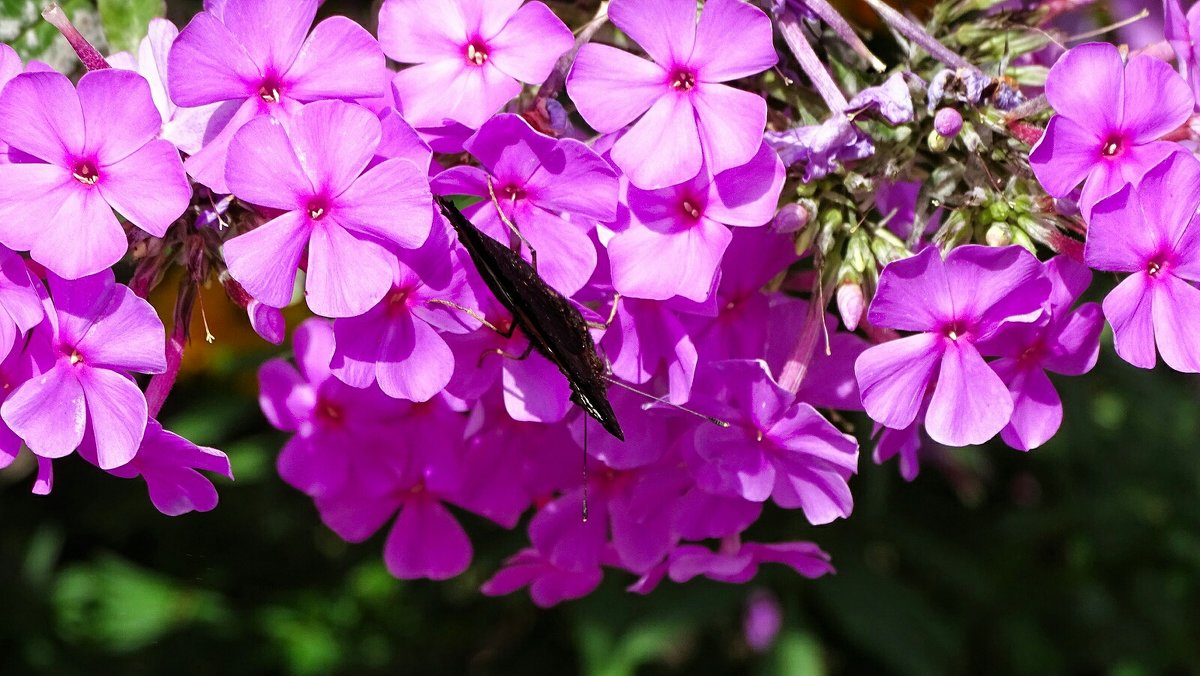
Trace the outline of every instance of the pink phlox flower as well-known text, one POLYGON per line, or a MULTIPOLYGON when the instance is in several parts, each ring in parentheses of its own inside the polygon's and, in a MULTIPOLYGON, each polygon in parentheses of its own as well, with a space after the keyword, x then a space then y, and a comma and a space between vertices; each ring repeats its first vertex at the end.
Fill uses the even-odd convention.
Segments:
POLYGON ((1188 152, 1178 151, 1148 172, 1137 187, 1130 185, 1095 205, 1085 249, 1085 261, 1096 270, 1130 273, 1103 301, 1103 313, 1113 328, 1115 349, 1122 359, 1140 368, 1152 368, 1156 362, 1155 346, 1168 366, 1181 372, 1200 373, 1200 349, 1194 337, 1200 333, 1200 292, 1190 283, 1200 281, 1200 227, 1195 216, 1200 203, 1200 163, 1188 152))
POLYGON ((390 573, 400 579, 424 578, 442 580, 457 576, 467 569, 473 555, 470 540, 461 525, 444 503, 452 500, 461 490, 462 473, 461 450, 465 420, 439 400, 408 406, 399 423, 396 437, 391 443, 372 450, 377 464, 372 471, 387 477, 382 487, 377 480, 365 485, 355 481, 346 482, 341 491, 316 497, 315 502, 324 523, 347 541, 363 542, 396 516, 384 543, 384 561, 390 573))
POLYGON ((0 350, 7 354, 15 346, 20 347, 22 337, 42 321, 44 314, 40 289, 40 283, 36 282, 23 259, 13 252, 0 247, 0 350))
POLYGON ((828 555, 813 542, 741 543, 734 538, 723 542, 720 550, 715 552, 702 545, 686 544, 676 547, 670 554, 668 561, 643 577, 630 590, 644 595, 652 591, 665 576, 674 582, 683 583, 700 576, 722 582, 741 584, 748 582, 757 575, 759 565, 763 563, 776 563, 788 566, 806 578, 813 579, 835 572, 828 555))
POLYGON ((668 388, 667 400, 680 405, 688 400, 699 361, 695 346, 673 302, 660 302, 628 298, 620 298, 613 324, 607 330, 600 344, 611 364, 613 374, 624 381, 637 384, 648 383, 660 376, 666 376, 668 388))
MULTIPOLYGON (((126 464, 108 471, 112 475, 129 479, 140 477, 145 481, 152 504, 162 513, 168 516, 178 516, 192 511, 207 512, 215 508, 218 501, 217 489, 199 470, 215 473, 233 479, 229 458, 219 450, 199 446, 163 428, 157 421, 149 419, 142 443, 133 459, 126 464)), ((86 440, 79 453, 86 457, 93 451, 86 440)))
MULTIPOLYGON (((38 374, 39 370, 30 352, 23 342, 11 345, 0 364, 0 403, 7 399, 16 388, 38 374)), ((7 467, 15 461, 22 449, 23 441, 4 421, 0 419, 0 469, 7 467)))
POLYGON ((953 447, 981 443, 992 437, 1007 425, 1013 412, 1012 398, 1000 377, 988 366, 975 344, 992 336, 1007 322, 1033 322, 1041 316, 1052 286, 1036 258, 1017 245, 998 249, 975 245, 957 247, 943 260, 936 247, 929 247, 912 257, 892 262, 884 268, 867 317, 875 326, 913 332, 909 336, 871 347, 860 355, 854 365, 864 408, 871 418, 889 428, 903 429, 912 424, 936 374, 937 381, 926 417, 926 429, 933 440, 953 447))
POLYGON ((1165 0, 1163 4, 1164 8, 1164 31, 1166 40, 1170 43, 1177 57, 1179 71, 1188 83, 1194 96, 1200 96, 1200 46, 1195 38, 1200 37, 1200 4, 1193 4, 1185 14, 1179 0, 1165 0))
POLYGON ((765 225, 773 219, 786 172, 776 153, 765 144, 761 144, 757 153, 746 163, 711 176, 703 169, 693 178, 681 184, 653 191, 645 191, 630 185, 626 196, 632 222, 607 243, 615 290, 628 297, 661 300, 677 295, 699 302, 707 299, 732 236, 729 227, 753 227, 765 225))
POLYGON ((1047 192, 1054 197, 1066 197, 1081 181, 1085 182, 1079 206, 1089 220, 1093 206, 1104 197, 1114 194, 1126 183, 1134 183, 1177 148, 1176 144, 1157 140, 1185 123, 1193 110, 1194 98, 1186 82, 1165 63, 1146 55, 1133 56, 1126 64, 1115 46, 1105 43, 1090 43, 1073 48, 1059 59, 1046 78, 1045 95, 1056 113, 1030 154, 1030 166, 1047 192))
POLYGON ((128 372, 163 373, 166 369, 164 328, 153 307, 124 286, 116 283, 110 270, 76 280, 66 280, 52 274, 48 277, 50 296, 43 301, 47 320, 32 333, 34 356, 42 372, 17 387, 0 407, 4 422, 21 437, 35 454, 48 458, 64 457, 79 447, 87 432, 100 468, 106 471, 126 464, 134 457, 143 439, 147 423, 147 402, 128 372))
POLYGON ((1019 450, 1029 450, 1042 445, 1056 433, 1062 420, 1062 404, 1057 392, 1047 375, 1047 371, 1067 375, 1081 375, 1091 370, 1098 358, 1100 337, 1104 322, 1099 303, 1085 303, 1074 309, 1072 307, 1091 282, 1091 273, 1086 267, 1060 255, 1044 263, 1046 273, 1052 284, 1048 313, 1037 322, 1029 324, 1010 324, 979 348, 985 353, 1002 357, 989 364, 1006 384, 1013 398, 1014 408, 1010 422, 1001 432, 1002 439, 1010 446, 1019 450))
POLYGON ((503 567, 481 586, 481 592, 488 596, 507 595, 527 585, 530 589, 530 596, 538 607, 549 608, 563 601, 584 597, 596 589, 603 578, 603 569, 599 566, 584 570, 569 570, 555 565, 534 548, 526 548, 506 560, 503 567))
POLYGON ((338 101, 321 101, 305 106, 284 123, 266 116, 245 124, 230 144, 227 177, 234 194, 247 202, 284 212, 265 224, 225 242, 224 253, 231 275, 259 302, 282 309, 291 301, 296 274, 307 247, 306 293, 309 306, 316 314, 334 318, 360 315, 381 301, 393 284, 395 259, 385 246, 415 248, 426 242, 432 221, 431 196, 422 170, 405 159, 388 160, 366 169, 378 149, 382 133, 381 121, 363 107, 338 101))
MULTIPOLYGON (((435 193, 478 196, 485 199, 463 211, 477 227, 498 241, 508 242, 514 237, 497 212, 496 202, 538 254, 538 274, 563 295, 572 296, 584 286, 596 265, 596 251, 588 235, 592 221, 610 221, 616 214, 618 186, 616 173, 607 162, 584 144, 572 139, 555 139, 536 132, 518 115, 504 114, 490 119, 463 147, 480 161, 481 168, 458 166, 441 173, 431 182, 435 193), (490 200, 494 192, 497 202, 490 200)), ((522 245, 522 254, 529 260, 529 251, 522 245)))
POLYGON ((305 103, 326 99, 353 100, 381 96, 387 85, 388 71, 378 43, 365 29, 346 17, 334 16, 319 23, 309 32, 319 4, 318 0, 232 0, 196 15, 174 41, 168 56, 168 91, 172 100, 180 107, 197 107, 224 102, 237 107, 223 127, 207 130, 203 149, 189 158, 186 164, 189 175, 218 193, 231 193, 226 183, 225 166, 228 146, 236 132, 250 120, 263 115, 285 117, 305 103))
POLYGON ((848 516, 854 504, 847 481, 857 470, 858 446, 854 438, 839 431, 808 404, 796 401, 795 395, 777 385, 762 360, 733 360, 706 364, 700 372, 690 405, 731 425, 727 428, 699 423, 687 442, 691 447, 685 455, 698 485, 711 492, 763 503, 769 498, 784 509, 801 508, 811 524, 822 524, 848 516))
POLYGON ((524 3, 520 0, 385 0, 379 14, 379 35, 384 52, 394 60, 415 65, 401 71, 393 80, 404 117, 417 126, 434 126, 446 118, 476 129, 520 92, 523 84, 541 84, 550 74, 559 57, 574 46, 571 30, 541 2, 524 3))
POLYGON ((259 403, 268 421, 276 428, 294 434, 285 444, 277 460, 277 469, 285 482, 313 497, 339 492, 349 481, 358 480, 371 487, 370 480, 387 481, 381 472, 373 472, 372 448, 389 448, 396 437, 395 423, 403 408, 402 403, 388 397, 376 387, 358 389, 346 385, 332 375, 330 365, 335 348, 334 331, 328 321, 313 318, 304 322, 293 333, 293 346, 296 356, 296 367, 281 359, 268 360, 259 370, 259 403))
POLYGON ((0 242, 13 250, 30 251, 31 257, 61 277, 74 279, 97 273, 121 260, 128 247, 128 239, 114 211, 154 237, 161 237, 187 207, 191 193, 177 150, 168 142, 157 138, 162 125, 145 79, 133 72, 111 69, 86 73, 74 88, 66 76, 51 72, 26 73, 13 78, 0 95, 0 138, 23 156, 19 162, 0 164, 0 242))
POLYGON ((847 162, 867 158, 874 154, 875 148, 869 136, 860 129, 844 113, 835 113, 825 121, 817 124, 796 126, 779 131, 767 131, 764 135, 765 142, 777 153, 784 164, 789 167, 797 166, 802 169, 802 181, 806 183, 821 179, 830 174, 841 170, 847 162))
POLYGON ((632 128, 613 145, 612 158, 637 188, 656 190, 691 180, 705 164, 714 174, 749 162, 759 150, 766 119, 766 101, 760 96, 722 83, 763 72, 777 63, 771 19, 758 8, 739 0, 712 0, 706 3, 698 22, 693 0, 613 0, 608 9, 611 22, 645 50, 653 62, 609 46, 589 42, 579 50, 567 81, 567 92, 586 122, 600 133, 613 133, 632 123, 632 128))
POLYGON ((479 328, 479 322, 462 311, 433 301, 448 301, 466 308, 475 308, 476 302, 473 291, 468 284, 464 266, 472 263, 460 260, 458 251, 451 249, 445 230, 439 221, 425 247, 408 253, 400 252, 391 288, 379 303, 362 315, 338 319, 334 324, 337 347, 333 355, 332 369, 335 376, 353 387, 366 387, 375 382, 390 397, 420 402, 429 400, 448 384, 454 369, 454 354, 441 336, 443 332, 463 334, 479 328))

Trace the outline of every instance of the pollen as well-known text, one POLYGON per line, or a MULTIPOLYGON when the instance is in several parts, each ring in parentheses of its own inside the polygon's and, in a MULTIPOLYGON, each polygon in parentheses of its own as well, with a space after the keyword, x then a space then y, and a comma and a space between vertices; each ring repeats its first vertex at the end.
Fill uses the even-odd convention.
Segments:
POLYGON ((258 95, 264 102, 271 103, 278 103, 281 97, 280 93, 277 87, 266 84, 259 87, 258 95))
POLYGON ((689 91, 695 87, 696 83, 696 78, 694 73, 686 70, 678 70, 673 75, 670 81, 670 87, 675 90, 683 92, 689 91))
POLYGON ((73 351, 69 358, 70 365, 75 365, 79 364, 83 362, 83 356, 77 351, 73 351))
POLYGON ((681 205, 682 211, 693 219, 699 219, 701 215, 700 209, 690 200, 685 200, 681 205))
POLYGON ((468 62, 476 66, 482 66, 488 60, 488 54, 485 47, 484 47, 473 42, 467 45, 466 56, 468 62))
POLYGON ((81 162, 76 166, 72 176, 81 183, 88 186, 95 185, 99 179, 99 174, 95 167, 90 162, 81 162))

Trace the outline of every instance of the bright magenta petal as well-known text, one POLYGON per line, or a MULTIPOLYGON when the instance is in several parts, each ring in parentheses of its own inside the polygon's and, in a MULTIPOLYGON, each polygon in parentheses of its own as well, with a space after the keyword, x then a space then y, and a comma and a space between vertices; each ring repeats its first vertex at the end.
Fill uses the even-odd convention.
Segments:
POLYGON ((633 185, 646 190, 654 190, 678 184, 693 178, 700 172, 702 164, 702 151, 695 113, 689 96, 672 93, 660 98, 640 120, 614 144, 611 153, 612 161, 624 171, 633 185))
POLYGON ((335 223, 317 223, 311 235, 306 282, 306 294, 309 307, 316 314, 327 317, 349 317, 362 314, 381 300, 391 286, 393 264, 388 253, 380 245, 357 238, 335 223))
POLYGON ((303 101, 339 98, 374 98, 384 95, 391 76, 378 43, 365 29, 346 17, 334 16, 319 23, 305 41, 302 49, 283 78, 284 95, 303 101))
POLYGON ((405 504, 387 538, 384 547, 384 559, 390 573, 400 579, 426 578, 440 580, 452 578, 466 570, 472 558, 471 543, 461 525, 441 503, 432 498, 413 499, 405 504))
POLYGON ((574 38, 569 28, 541 2, 530 2, 521 7, 507 22, 499 33, 488 41, 489 59, 499 70, 512 77, 529 84, 539 84, 548 78, 560 56, 573 47, 574 38))
POLYGON ((123 216, 138 227, 156 237, 163 237, 171 224, 185 212, 193 196, 177 149, 167 141, 155 140, 116 163, 102 168, 102 178, 96 187, 106 201, 123 216))
POLYGON ((291 301, 301 255, 310 238, 310 223, 306 215, 296 212, 289 212, 251 231, 233 238, 224 244, 223 251, 231 276, 243 286, 250 295, 266 305, 279 308, 286 307, 291 301))
POLYGON ((242 99, 257 96, 257 87, 262 78, 262 74, 242 43, 231 33, 229 29, 209 12, 201 12, 195 16, 181 32, 172 46, 168 60, 168 72, 176 74, 186 73, 187 77, 172 77, 167 79, 171 99, 179 106, 194 107, 232 99, 242 99))
POLYGON ((1125 66, 1116 47, 1106 43, 1090 43, 1071 48, 1054 65, 1047 77, 1045 92, 1052 109, 1099 134, 1118 130, 1121 120, 1121 106, 1125 66))
POLYGON ((45 161, 67 167, 74 154, 83 150, 85 142, 84 119, 79 99, 69 79, 56 72, 20 74, 4 86, 0 98, 0 127, 3 131, 3 139, 9 145, 45 161))
POLYGON ((249 121, 236 134, 229 145, 225 177, 231 191, 241 199, 257 205, 288 211, 307 209, 309 200, 317 191, 304 171, 282 124, 270 117, 262 116, 249 121))
POLYGON ((704 6, 698 26, 695 45, 688 63, 697 70, 698 78, 701 82, 722 82, 750 76, 771 68, 778 60, 773 41, 773 30, 770 18, 761 9, 740 0, 709 0, 704 6))
POLYGON ((1138 55, 1131 58, 1126 66, 1124 75, 1123 128, 1134 134, 1135 143, 1144 143, 1156 140, 1185 124, 1193 109, 1194 101, 1192 93, 1187 84, 1170 65, 1158 59, 1145 55, 1138 55))
POLYGON ((666 67, 686 64, 692 52, 696 37, 696 6, 692 0, 613 0, 609 6, 608 15, 613 24, 619 28, 637 43, 657 62, 666 67))
POLYGON ((609 46, 590 43, 583 46, 577 54, 566 84, 568 93, 586 122, 601 133, 610 133, 619 130, 645 112, 660 98, 671 93, 667 83, 668 73, 659 65, 609 46))
POLYGON ((920 334, 880 344, 865 351, 856 360, 855 371, 865 410, 872 419, 890 428, 903 429, 909 426, 915 419, 938 362, 942 359, 945 338, 935 334, 920 334))
POLYGON ((86 419, 84 392, 74 369, 61 363, 45 373, 18 386, 0 408, 0 415, 8 426, 21 437, 35 454, 47 458, 56 458, 68 455, 78 447, 83 437, 86 419))
POLYGON ((133 459, 142 440, 147 422, 147 404, 144 395, 134 382, 118 373, 103 368, 83 368, 79 374, 79 382, 84 392, 89 423, 94 438, 98 463, 101 469, 110 469, 124 465, 133 459))
POLYGON ((1137 272, 1124 279, 1103 301, 1103 312, 1113 329, 1114 347, 1119 356, 1127 362, 1141 368, 1153 368, 1156 362, 1154 326, 1152 316, 1153 297, 1149 285, 1149 277, 1143 272, 1137 272))
POLYGON ((925 419, 925 425, 930 438, 939 443, 956 447, 983 443, 997 434, 1009 423, 1013 409, 1012 397, 999 377, 985 362, 973 345, 964 342, 945 348, 938 377, 925 419))
POLYGON ((719 84, 700 84, 693 90, 691 98, 703 147, 705 161, 709 170, 718 173, 747 163, 759 152, 766 122, 767 107, 765 99, 756 94, 719 84))

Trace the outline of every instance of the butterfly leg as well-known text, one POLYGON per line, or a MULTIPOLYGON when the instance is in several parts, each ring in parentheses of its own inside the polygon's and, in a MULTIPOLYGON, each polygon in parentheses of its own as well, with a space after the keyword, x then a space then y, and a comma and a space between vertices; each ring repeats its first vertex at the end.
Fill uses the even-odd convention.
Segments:
POLYGON ((480 322, 484 326, 506 338, 511 337, 515 325, 510 325, 507 331, 502 330, 490 322, 480 313, 474 309, 465 307, 451 301, 442 299, 431 299, 426 302, 443 305, 461 311, 480 322))
POLYGON ((522 354, 516 355, 499 348, 487 350, 482 353, 477 363, 477 368, 482 366, 483 361, 488 355, 495 354, 507 359, 522 361, 530 356, 534 348, 533 343, 529 342, 522 354))
POLYGON ((589 321, 585 322, 589 328, 593 329, 606 330, 613 322, 616 316, 618 304, 621 298, 621 293, 615 293, 608 317, 604 322, 597 322, 589 321))

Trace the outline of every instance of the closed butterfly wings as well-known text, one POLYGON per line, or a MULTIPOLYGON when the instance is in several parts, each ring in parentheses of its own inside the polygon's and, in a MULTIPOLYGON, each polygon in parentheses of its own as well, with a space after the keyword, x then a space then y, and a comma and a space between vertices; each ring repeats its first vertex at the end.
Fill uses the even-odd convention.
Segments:
POLYGON ((568 300, 542 280, 530 264, 509 248, 481 232, 449 200, 438 198, 439 206, 456 231, 460 241, 471 257, 481 277, 498 300, 511 312, 516 323, 526 335, 532 346, 559 368, 572 389, 571 400, 596 420, 616 438, 624 440, 623 433, 606 395, 605 364, 596 353, 595 345, 581 312, 568 300))

